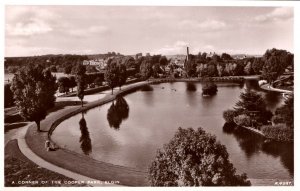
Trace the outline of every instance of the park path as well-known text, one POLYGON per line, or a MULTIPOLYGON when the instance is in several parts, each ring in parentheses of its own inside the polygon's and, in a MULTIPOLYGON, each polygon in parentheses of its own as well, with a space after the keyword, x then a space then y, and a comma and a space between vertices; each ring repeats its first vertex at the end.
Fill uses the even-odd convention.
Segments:
POLYGON ((275 88, 271 86, 268 84, 264 84, 260 86, 260 88, 268 91, 272 91, 282 93, 293 94, 293 91, 286 90, 282 89, 275 88))

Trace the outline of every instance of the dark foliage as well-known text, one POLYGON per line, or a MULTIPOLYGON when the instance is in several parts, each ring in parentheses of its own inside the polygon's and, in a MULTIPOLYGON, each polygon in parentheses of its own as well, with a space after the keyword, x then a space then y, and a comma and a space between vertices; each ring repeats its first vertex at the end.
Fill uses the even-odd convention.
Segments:
POLYGON ((195 130, 191 128, 185 129, 179 128, 175 135, 168 144, 164 145, 163 149, 158 149, 156 157, 149 169, 149 178, 151 186, 249 186, 251 183, 247 179, 246 174, 238 175, 236 174, 236 170, 233 165, 229 160, 229 156, 225 146, 216 141, 215 137, 207 133, 201 128, 195 130))
POLYGON ((23 118, 29 121, 36 121, 38 131, 40 131, 40 121, 46 117, 48 110, 54 106, 55 100, 55 93, 57 88, 56 83, 56 77, 52 76, 50 70, 45 70, 41 65, 33 66, 35 65, 30 65, 23 68, 16 73, 12 81, 11 88, 13 92, 16 105, 20 113, 23 118))

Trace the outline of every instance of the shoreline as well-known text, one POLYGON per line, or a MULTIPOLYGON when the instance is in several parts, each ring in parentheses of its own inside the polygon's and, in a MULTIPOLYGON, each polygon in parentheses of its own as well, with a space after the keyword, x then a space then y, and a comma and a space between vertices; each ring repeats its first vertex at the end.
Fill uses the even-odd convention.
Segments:
MULTIPOLYGON (((160 79, 154 80, 140 82, 137 84, 132 84, 125 88, 117 92, 112 95, 108 94, 103 98, 99 100, 85 104, 84 107, 77 106, 70 108, 59 110, 57 114, 51 117, 51 119, 47 118, 41 122, 41 129, 49 132, 44 132, 40 133, 36 132, 36 128, 35 124, 29 127, 25 136, 25 141, 29 148, 37 155, 46 161, 65 169, 99 180, 112 180, 111 178, 119 179, 120 185, 131 186, 149 186, 147 179, 147 173, 138 171, 129 167, 119 166, 108 163, 101 162, 86 156, 61 148, 56 151, 48 152, 44 148, 42 143, 49 139, 51 140, 51 134, 57 125, 66 119, 81 112, 85 111, 98 106, 112 101, 119 95, 124 95, 147 84, 157 83, 170 82, 170 79, 160 79), (74 161, 70 165, 68 161, 74 161)), ((262 181, 265 179, 260 179, 258 185, 273 185, 268 181, 262 181)), ((183 79, 174 79, 174 81, 195 81, 195 79, 181 80, 183 79)))

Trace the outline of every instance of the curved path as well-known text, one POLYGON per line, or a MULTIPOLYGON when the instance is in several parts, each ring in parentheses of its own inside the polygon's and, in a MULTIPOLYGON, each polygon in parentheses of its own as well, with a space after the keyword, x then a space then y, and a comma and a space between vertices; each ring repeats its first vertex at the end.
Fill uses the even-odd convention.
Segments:
POLYGON ((264 84, 260 86, 260 88, 268 91, 272 91, 282 93, 286 93, 291 94, 294 92, 292 91, 281 89, 275 88, 271 86, 268 84, 264 84))
MULTIPOLYGON (((67 170, 65 175, 71 178, 81 181, 88 179, 93 180, 107 181, 127 186, 148 186, 147 176, 147 172, 142 172, 132 168, 115 165, 98 161, 86 156, 64 149, 59 149, 55 151, 47 152, 44 146, 45 141, 49 139, 52 130, 62 121, 76 114, 109 102, 115 99, 117 95, 124 94, 133 91, 138 88, 151 82, 140 82, 138 83, 129 85, 112 95, 106 95, 103 99, 85 104, 84 107, 79 106, 63 109, 58 111, 54 114, 41 121, 41 128, 42 132, 37 132, 35 124, 30 125, 26 133, 24 143, 20 138, 20 145, 25 153, 31 150, 33 154, 26 154, 27 157, 37 163, 43 161, 44 161, 45 167, 52 170, 52 168, 56 169, 53 165, 67 170), (75 177, 73 177, 66 175, 71 172, 75 172, 75 177), (38 158, 43 159, 38 161, 38 158)), ((61 170, 59 173, 63 174, 61 170)))

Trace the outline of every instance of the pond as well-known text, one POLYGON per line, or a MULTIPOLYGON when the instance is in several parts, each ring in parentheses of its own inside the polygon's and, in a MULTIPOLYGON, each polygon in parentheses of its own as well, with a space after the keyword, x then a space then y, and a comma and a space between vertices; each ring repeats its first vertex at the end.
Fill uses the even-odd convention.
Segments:
MULTIPOLYGON (((244 85, 240 85, 227 83, 218 83, 218 94, 212 97, 202 97, 202 83, 196 83, 191 84, 185 82, 165 83, 148 86, 118 99, 111 103, 106 104, 90 110, 83 114, 76 115, 62 122, 54 131, 51 138, 55 142, 60 146, 70 150, 93 158, 97 160, 119 165, 135 168, 142 171, 146 171, 151 162, 155 157, 157 149, 168 143, 179 126, 185 128, 190 127, 196 128, 201 127, 207 132, 216 136, 217 140, 226 146, 231 161, 236 168, 238 173, 246 172, 249 178, 262 179, 289 179, 293 177, 293 145, 278 144, 274 145, 265 145, 261 137, 248 131, 235 133, 228 132, 223 129, 224 121, 222 117, 223 111, 233 107, 238 100, 240 93, 246 89, 257 89, 257 82, 248 81, 244 85)), ((269 109, 274 111, 274 109, 282 104, 282 96, 279 94, 260 92, 265 97, 269 109)))

